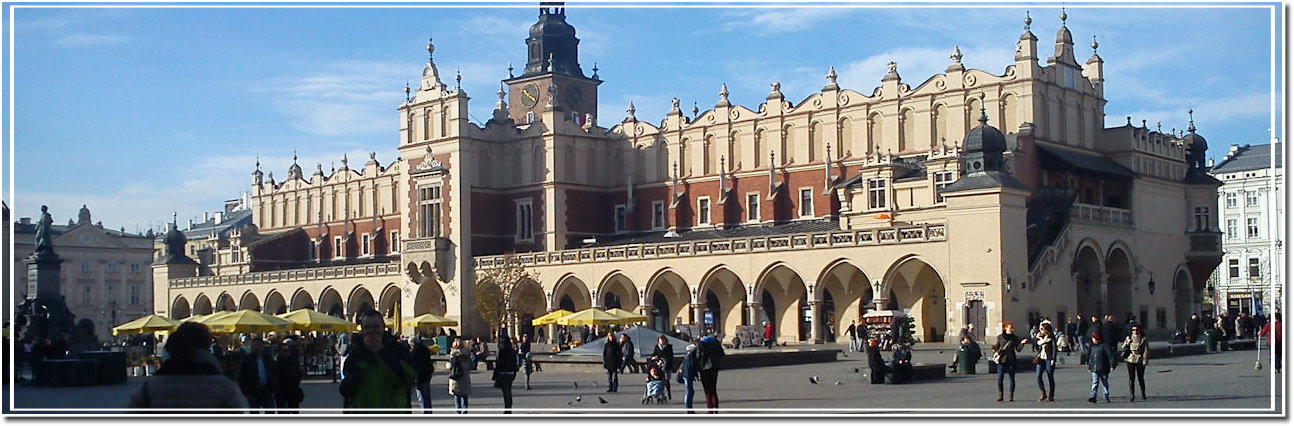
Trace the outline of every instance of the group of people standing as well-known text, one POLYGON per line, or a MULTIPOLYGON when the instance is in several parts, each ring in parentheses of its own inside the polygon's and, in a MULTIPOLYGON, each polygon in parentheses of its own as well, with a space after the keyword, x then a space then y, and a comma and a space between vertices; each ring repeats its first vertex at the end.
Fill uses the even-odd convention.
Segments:
MULTIPOLYGON (((709 334, 689 344, 681 363, 675 364, 673 346, 664 335, 660 335, 648 360, 648 365, 660 365, 664 371, 666 392, 671 395, 668 377, 674 376, 676 381, 684 385, 684 407, 692 414, 695 381, 700 380, 702 385, 707 407, 711 413, 716 413, 719 406, 717 390, 718 375, 725 352, 719 339, 709 334)), ((637 363, 634 358, 636 350, 632 338, 626 334, 620 335, 618 340, 614 332, 608 332, 603 351, 603 366, 607 373, 608 387, 606 393, 618 393, 619 375, 637 363)))
MULTIPOLYGON (((1087 365, 1091 376, 1091 384, 1088 401, 1093 403, 1097 402, 1098 389, 1102 391, 1105 401, 1110 402, 1109 374, 1121 363, 1126 364, 1129 375, 1129 394, 1132 401, 1136 401, 1136 391, 1139 385, 1142 399, 1146 399, 1144 373, 1149 353, 1149 344, 1134 316, 1130 321, 1126 334, 1121 334, 1112 328, 1112 317, 1107 316, 1107 321, 1101 322, 1094 314, 1092 323, 1084 329, 1078 339, 1083 348, 1080 364, 1087 365)), ((1055 370, 1059 340, 1071 336, 1059 334, 1049 319, 1043 319, 1032 338, 1016 336, 1012 322, 1003 322, 1003 330, 992 347, 992 360, 996 367, 998 392, 996 401, 1014 401, 1015 383, 1018 355, 1027 344, 1033 343, 1035 354, 1032 361, 1040 394, 1038 401, 1053 402, 1055 397, 1055 370)), ((973 337, 964 334, 962 348, 973 346, 973 337)), ((1066 324, 1066 329, 1077 329, 1077 324, 1072 320, 1066 324)), ((972 351, 968 349, 959 349, 958 356, 972 351)))

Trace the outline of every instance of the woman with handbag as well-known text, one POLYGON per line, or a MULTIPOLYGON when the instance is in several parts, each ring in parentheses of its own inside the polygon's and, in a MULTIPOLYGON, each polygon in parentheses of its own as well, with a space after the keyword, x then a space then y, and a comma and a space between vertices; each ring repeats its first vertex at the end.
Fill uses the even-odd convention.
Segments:
POLYGON ((1131 334, 1122 342, 1121 357, 1127 364, 1129 376, 1129 389, 1131 401, 1135 401, 1136 396, 1134 384, 1139 382, 1142 399, 1146 400, 1144 374, 1148 359, 1148 341, 1144 336, 1139 325, 1134 325, 1131 329, 1131 334))
POLYGON ((471 391, 471 383, 470 376, 471 362, 469 354, 463 350, 462 340, 454 339, 451 346, 449 365, 449 377, 448 386, 449 394, 453 396, 455 402, 456 414, 467 414, 469 398, 471 391))
POLYGON ((1009 401, 1013 401, 1015 385, 1016 362, 1017 358, 1016 353, 1022 350, 1024 345, 1030 343, 1028 338, 1020 338, 1014 334, 1014 324, 1006 320, 1003 324, 1003 331, 997 338, 997 378, 998 396, 997 401, 1002 401, 1004 387, 1003 379, 1009 376, 1009 401))
POLYGON ((517 359, 517 354, 512 345, 510 337, 500 336, 493 377, 494 387, 501 389, 505 409, 504 414, 511 414, 512 402, 513 402, 512 387, 518 370, 517 359))
POLYGON ((1054 401, 1055 382, 1054 377, 1056 352, 1057 348, 1054 331, 1050 322, 1045 322, 1041 324, 1037 342, 1038 352, 1033 361, 1035 368, 1038 385, 1040 389, 1040 396, 1039 401, 1054 401), (1044 386, 1043 377, 1045 373, 1049 387, 1044 386))

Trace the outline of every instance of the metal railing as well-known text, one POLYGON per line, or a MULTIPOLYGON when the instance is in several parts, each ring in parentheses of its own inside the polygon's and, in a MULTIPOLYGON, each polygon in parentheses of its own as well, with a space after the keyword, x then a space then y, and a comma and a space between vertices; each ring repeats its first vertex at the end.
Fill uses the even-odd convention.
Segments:
POLYGON ((399 263, 377 263, 369 264, 323 267, 259 272, 234 275, 219 275, 183 278, 169 280, 169 288, 176 289, 215 286, 256 284, 343 278, 358 278, 397 275, 401 272, 399 263))
POLYGON ((1130 227, 1134 225, 1133 217, 1130 210, 1126 209, 1117 208, 1086 204, 1076 203, 1071 207, 1070 216, 1071 220, 1089 223, 1112 224, 1126 226, 1130 227))
POLYGON ((1068 247, 1070 225, 1066 224, 1053 243, 1046 247, 1030 270, 1030 278, 1029 282, 1032 288, 1037 288, 1037 284, 1045 273, 1048 267, 1057 262, 1068 247))
MULTIPOLYGON (((946 240, 947 224, 927 224, 863 230, 849 230, 735 238, 623 245, 603 247, 517 254, 522 264, 526 266, 683 257, 730 254, 863 246, 914 243, 946 240)), ((473 257, 474 267, 485 269, 493 268, 503 263, 504 255, 473 257)))

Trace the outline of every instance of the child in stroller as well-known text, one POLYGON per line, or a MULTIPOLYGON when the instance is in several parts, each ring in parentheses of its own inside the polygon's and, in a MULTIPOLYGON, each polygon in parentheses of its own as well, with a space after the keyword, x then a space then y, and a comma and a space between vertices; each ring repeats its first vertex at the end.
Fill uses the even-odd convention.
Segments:
POLYGON ((649 366, 647 369, 646 388, 645 393, 641 401, 642 406, 650 403, 659 404, 663 404, 667 403, 666 389, 664 367, 664 361, 658 357, 654 357, 649 360, 649 366))

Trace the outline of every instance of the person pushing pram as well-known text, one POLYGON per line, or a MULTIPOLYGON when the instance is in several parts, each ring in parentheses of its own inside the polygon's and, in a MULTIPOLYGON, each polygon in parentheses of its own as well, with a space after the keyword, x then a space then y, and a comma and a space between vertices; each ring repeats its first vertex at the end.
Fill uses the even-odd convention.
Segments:
POLYGON ((648 360, 646 384, 645 393, 641 402, 642 405, 655 404, 665 404, 670 399, 665 381, 667 380, 665 373, 665 361, 659 357, 654 356, 648 360))

